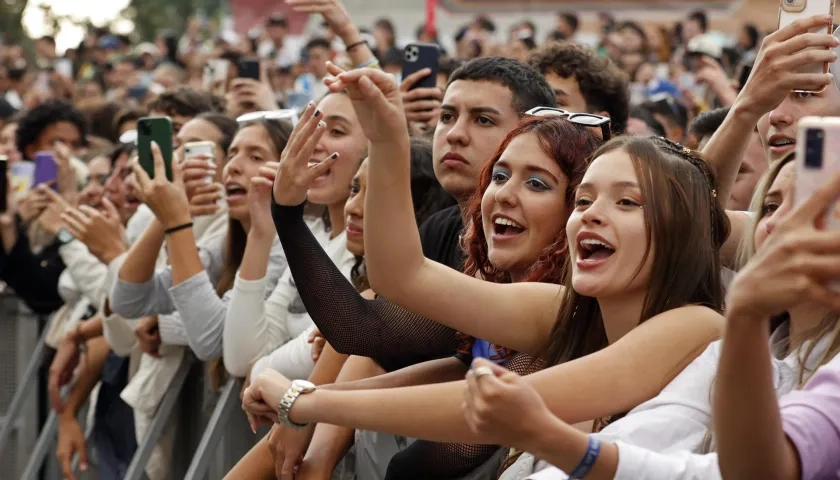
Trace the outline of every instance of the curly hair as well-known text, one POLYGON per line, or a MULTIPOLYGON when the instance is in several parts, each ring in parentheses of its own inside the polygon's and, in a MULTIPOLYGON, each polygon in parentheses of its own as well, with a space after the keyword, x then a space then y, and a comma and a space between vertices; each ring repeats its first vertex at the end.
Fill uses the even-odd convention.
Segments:
MULTIPOLYGON (((491 161, 484 166, 479 181, 479 189, 470 201, 467 213, 468 224, 464 239, 464 246, 469 255, 465 263, 464 273, 471 276, 478 274, 485 280, 497 283, 509 283, 511 279, 509 274, 494 267, 489 260, 487 240, 483 228, 481 206, 482 197, 492 181, 493 168, 514 138, 529 133, 536 135, 542 151, 555 160, 569 181, 566 190, 565 200, 568 214, 573 205, 575 188, 582 178, 589 158, 601 144, 597 136, 588 128, 576 125, 561 117, 525 117, 520 123, 504 140, 491 161)), ((565 229, 562 229, 553 242, 542 250, 537 260, 527 272, 524 281, 532 282, 561 283, 563 277, 568 245, 566 239, 565 229)))
POLYGON ((170 116, 180 116, 192 118, 202 113, 218 111, 218 106, 211 95, 200 92, 188 87, 179 87, 164 92, 148 104, 148 110, 160 112, 170 116))
POLYGON ((616 133, 624 133, 629 115, 630 102, 629 93, 629 77, 611 59, 599 57, 589 48, 568 42, 551 42, 539 48, 530 55, 529 64, 543 75, 553 73, 563 78, 574 78, 577 82, 590 113, 607 112, 611 120, 612 129, 616 133))
POLYGON ((83 114, 70 103, 64 100, 49 100, 24 113, 19 119, 16 140, 18 151, 25 155, 28 147, 37 143, 40 136, 45 129, 52 125, 63 122, 71 123, 79 130, 81 146, 86 146, 87 122, 83 114))

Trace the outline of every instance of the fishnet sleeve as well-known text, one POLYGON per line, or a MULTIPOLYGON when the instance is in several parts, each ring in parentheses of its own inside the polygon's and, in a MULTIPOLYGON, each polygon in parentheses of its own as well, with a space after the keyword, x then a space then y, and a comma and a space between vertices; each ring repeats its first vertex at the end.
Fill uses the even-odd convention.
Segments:
POLYGON ((272 200, 272 215, 279 238, 285 251, 290 269, 302 301, 314 323, 336 351, 340 353, 370 357, 374 359, 388 371, 429 359, 450 355, 458 345, 458 339, 454 330, 402 308, 384 299, 367 300, 360 296, 323 249, 307 226, 303 218, 303 205, 293 207, 281 206, 272 200))
MULTIPOLYGON (((498 471, 502 459, 493 455, 502 447, 491 445, 480 445, 445 443, 438 443, 422 440, 418 440, 394 456, 389 464, 385 480, 428 479, 454 479, 465 475, 480 467, 489 476, 485 478, 498 478, 498 471), (486 464, 491 459, 500 461, 486 464)), ((520 375, 527 375, 542 369, 542 363, 530 356, 520 353, 513 353, 505 363, 505 367, 520 375)))

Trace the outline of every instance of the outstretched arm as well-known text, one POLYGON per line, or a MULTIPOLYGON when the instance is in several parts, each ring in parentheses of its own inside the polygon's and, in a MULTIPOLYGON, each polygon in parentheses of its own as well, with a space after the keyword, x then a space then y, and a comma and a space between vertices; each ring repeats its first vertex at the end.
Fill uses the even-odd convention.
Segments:
POLYGON ((529 354, 537 353, 544 345, 544 339, 554 324, 561 300, 561 289, 555 285, 498 285, 468 277, 424 257, 414 213, 410 190, 410 154, 409 137, 399 89, 391 76, 378 70, 364 69, 343 72, 335 66, 330 66, 331 72, 339 76, 328 82, 332 92, 347 90, 366 136, 369 140, 369 190, 366 198, 365 235, 366 268, 372 288, 385 298, 416 313, 465 333, 529 354))
MULTIPOLYGON (((625 412, 656 395, 712 341, 721 334, 722 318, 717 313, 702 307, 685 307, 667 312, 647 321, 610 346, 594 354, 527 376, 525 380, 535 388, 553 414, 571 424, 625 412), (568 395, 569 390, 577 393, 572 396, 568 395)), ((443 384, 382 390, 338 391, 320 389, 310 394, 300 396, 292 409, 292 420, 298 423, 321 422, 368 430, 381 431, 417 438, 446 442, 483 443, 484 439, 471 432, 466 423, 461 410, 466 382, 458 381, 443 384), (407 410, 415 413, 410 416, 404 415, 407 410)), ((277 403, 288 387, 288 380, 262 376, 254 384, 270 404, 277 403)))

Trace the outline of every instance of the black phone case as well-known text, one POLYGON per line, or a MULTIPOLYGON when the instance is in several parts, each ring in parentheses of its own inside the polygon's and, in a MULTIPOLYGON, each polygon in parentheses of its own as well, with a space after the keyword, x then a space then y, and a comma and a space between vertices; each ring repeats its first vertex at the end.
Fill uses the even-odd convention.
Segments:
POLYGON ((260 80, 260 63, 256 60, 243 60, 239 62, 238 69, 238 76, 241 78, 247 78, 256 80, 260 80))
POLYGON ((426 68, 430 69, 433 72, 419 81, 410 88, 435 88, 437 85, 438 61, 439 63, 440 50, 438 46, 434 44, 413 43, 405 46, 402 74, 403 79, 416 72, 426 68))
POLYGON ((8 204, 7 200, 9 183, 8 176, 8 160, 4 160, 0 162, 0 212, 4 212, 8 209, 8 204))

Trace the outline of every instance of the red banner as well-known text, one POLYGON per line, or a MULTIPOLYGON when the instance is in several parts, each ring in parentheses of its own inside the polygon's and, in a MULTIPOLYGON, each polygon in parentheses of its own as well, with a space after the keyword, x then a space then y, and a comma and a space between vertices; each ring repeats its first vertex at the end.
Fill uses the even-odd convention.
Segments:
POLYGON ((425 30, 427 35, 432 36, 436 35, 437 31, 436 24, 436 10, 438 2, 437 0, 426 0, 426 9, 425 30))

